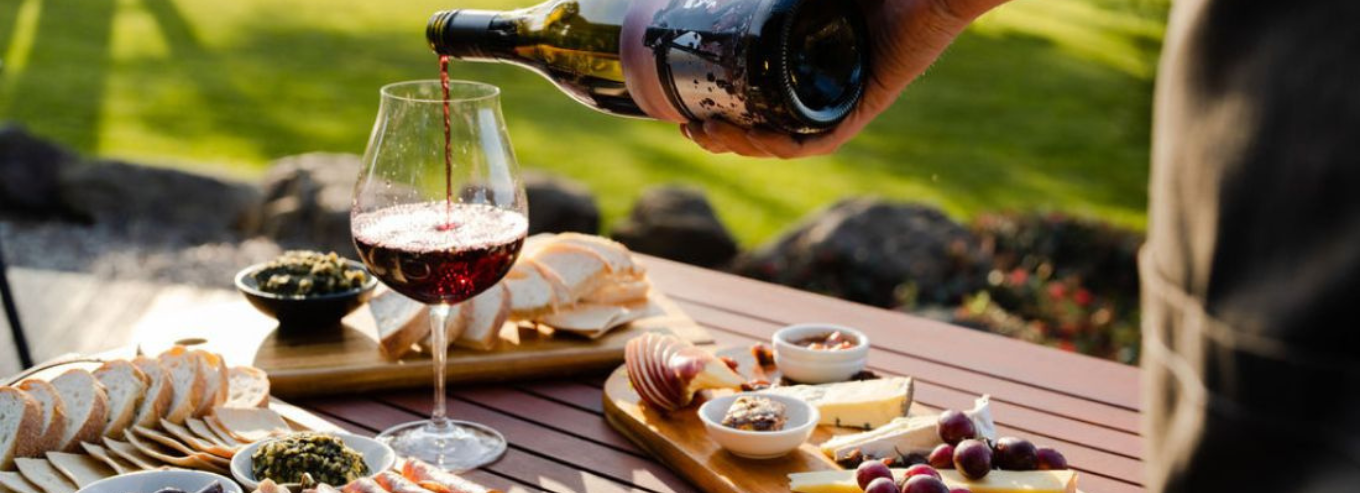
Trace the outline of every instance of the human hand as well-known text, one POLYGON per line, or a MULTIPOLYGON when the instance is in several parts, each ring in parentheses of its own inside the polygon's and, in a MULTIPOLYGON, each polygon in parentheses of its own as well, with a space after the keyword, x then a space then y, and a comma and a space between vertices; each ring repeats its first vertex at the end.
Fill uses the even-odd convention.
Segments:
POLYGON ((933 63, 958 34, 976 17, 1007 0, 858 0, 865 10, 871 46, 871 65, 870 76, 860 103, 840 124, 828 133, 810 136, 793 136, 762 129, 744 129, 720 120, 711 120, 681 124, 681 133, 714 154, 732 152, 744 156, 790 158, 829 154, 851 139, 879 114, 887 109, 907 86, 933 63))

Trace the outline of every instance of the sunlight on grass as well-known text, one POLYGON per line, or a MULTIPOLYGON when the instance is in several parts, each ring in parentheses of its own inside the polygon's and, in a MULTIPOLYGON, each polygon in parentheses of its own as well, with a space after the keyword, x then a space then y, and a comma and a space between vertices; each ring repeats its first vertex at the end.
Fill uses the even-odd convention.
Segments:
MULTIPOLYGON (((646 187, 674 182, 706 188, 723 218, 747 247, 770 238, 809 212, 848 196, 867 195, 933 204, 960 218, 994 209, 1061 210, 1140 228, 1144 225, 1152 76, 1166 8, 1165 0, 1019 0, 982 19, 899 102, 838 155, 787 162, 708 155, 681 137, 673 124, 616 119, 579 106, 536 75, 502 64, 457 64, 454 77, 486 81, 504 88, 504 109, 521 164, 582 180, 597 193, 608 224, 621 218, 646 187)), ((12 0, 0 3, 0 119, 20 121, 38 133, 91 154, 255 179, 271 159, 314 150, 361 153, 372 125, 381 84, 435 77, 435 62, 423 41, 424 22, 432 11, 453 6, 508 9, 534 0, 415 0, 402 2, 238 0, 225 2, 173 0, 12 0)))

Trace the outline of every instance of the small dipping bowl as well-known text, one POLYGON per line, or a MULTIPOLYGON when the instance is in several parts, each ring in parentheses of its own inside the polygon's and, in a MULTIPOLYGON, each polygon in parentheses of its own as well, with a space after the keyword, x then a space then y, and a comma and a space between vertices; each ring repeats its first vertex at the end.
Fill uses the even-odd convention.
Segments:
POLYGON ((362 264, 356 261, 345 259, 348 268, 365 271, 366 281, 361 287, 338 293, 305 296, 276 294, 261 290, 253 275, 267 266, 268 262, 253 265, 242 270, 235 277, 235 286, 257 310, 277 320, 281 331, 303 331, 339 327, 341 319, 365 303, 371 298, 378 281, 362 264))
POLYGON ((824 323, 808 323, 788 326, 775 333, 773 339, 775 362, 783 376, 800 383, 815 384, 845 381, 863 370, 867 363, 870 346, 869 338, 863 333, 850 327, 824 323), (839 332, 855 341, 855 346, 841 350, 812 350, 798 343, 809 338, 829 335, 835 332, 839 332))
POLYGON ((819 411, 805 401, 792 397, 776 395, 745 393, 713 398, 700 407, 698 414, 710 437, 724 449, 736 456, 752 459, 770 459, 780 457, 792 452, 808 440, 820 420, 819 411), (746 431, 725 426, 721 424, 727 412, 737 398, 745 395, 758 395, 784 404, 786 411, 786 423, 783 429, 778 431, 746 431))
POLYGON ((229 478, 209 472, 184 470, 153 470, 123 474, 96 481, 80 489, 76 493, 110 493, 153 492, 168 488, 172 488, 191 493, 197 492, 217 481, 221 484, 224 493, 242 493, 241 487, 229 478))
MULTIPOLYGON (((344 433, 333 433, 332 435, 340 439, 346 446, 361 455, 370 474, 362 477, 371 477, 392 468, 396 462, 396 453, 387 445, 371 438, 344 433)), ((255 491, 262 479, 254 477, 252 457, 262 445, 287 437, 277 437, 251 444, 238 451, 231 460, 231 474, 248 491, 255 491)), ((292 491, 300 491, 300 486, 296 483, 282 484, 292 491)), ((109 493, 128 493, 125 491, 109 493)))

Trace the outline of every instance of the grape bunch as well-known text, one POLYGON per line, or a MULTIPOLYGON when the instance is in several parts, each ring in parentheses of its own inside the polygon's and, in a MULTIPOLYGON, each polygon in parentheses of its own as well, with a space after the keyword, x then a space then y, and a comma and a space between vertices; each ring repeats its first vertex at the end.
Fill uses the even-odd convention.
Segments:
POLYGON ((993 468, 1016 471, 1067 469, 1067 461, 1057 450, 1046 447, 1037 447, 1027 440, 1013 437, 1002 437, 992 444, 985 438, 978 436, 976 424, 965 413, 954 410, 946 410, 941 414, 937 423, 937 433, 944 443, 936 447, 928 456, 929 466, 936 469, 956 469, 965 477, 975 480, 985 477, 993 468))

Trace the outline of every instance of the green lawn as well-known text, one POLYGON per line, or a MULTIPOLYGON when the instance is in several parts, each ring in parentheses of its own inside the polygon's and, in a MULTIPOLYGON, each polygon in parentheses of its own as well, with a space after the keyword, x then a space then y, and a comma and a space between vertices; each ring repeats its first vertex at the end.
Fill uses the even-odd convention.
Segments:
MULTIPOLYGON (((741 242, 749 246, 769 238, 806 213, 844 196, 865 194, 936 204, 962 219, 980 211, 1008 208, 1070 211, 1141 229, 1145 220, 1150 92, 1167 0, 1019 0, 984 18, 891 110, 837 156, 786 162, 710 156, 680 137, 673 125, 624 120, 597 114, 571 101, 537 76, 510 66, 466 64, 455 66, 456 77, 488 81, 504 87, 504 110, 523 166, 552 170, 590 184, 611 221, 625 214, 640 191, 650 185, 675 182, 704 186, 741 242)), ((525 5, 535 0, 326 0, 2 0, 0 12, 0 120, 19 120, 36 132, 92 154, 253 178, 272 158, 315 150, 362 153, 378 102, 377 88, 390 81, 436 77, 436 61, 423 43, 424 22, 433 10, 455 6, 493 8, 525 5)))

